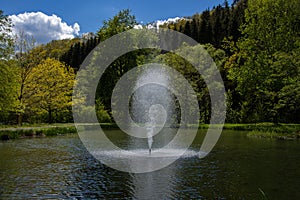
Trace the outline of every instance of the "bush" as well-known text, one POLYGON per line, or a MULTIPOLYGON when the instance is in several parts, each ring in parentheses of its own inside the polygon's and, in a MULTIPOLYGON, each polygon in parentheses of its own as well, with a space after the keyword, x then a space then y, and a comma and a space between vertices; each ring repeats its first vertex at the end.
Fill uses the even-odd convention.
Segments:
POLYGON ((96 113, 98 120, 99 123, 110 123, 111 121, 110 115, 109 114, 107 110, 105 110, 104 106, 100 99, 97 99, 96 102, 95 106, 96 108, 96 113))
POLYGON ((53 127, 55 128, 50 128, 42 130, 41 130, 43 134, 45 134, 47 136, 54 136, 67 134, 72 133, 76 133, 77 131, 75 127, 53 127))
POLYGON ((77 133, 76 127, 75 126, 72 126, 68 127, 59 127, 35 129, 22 129, 8 130, 4 130, 0 131, 0 138, 6 138, 7 135, 9 139, 17 139, 21 137, 25 137, 42 136, 54 136, 68 134, 73 133, 77 133))

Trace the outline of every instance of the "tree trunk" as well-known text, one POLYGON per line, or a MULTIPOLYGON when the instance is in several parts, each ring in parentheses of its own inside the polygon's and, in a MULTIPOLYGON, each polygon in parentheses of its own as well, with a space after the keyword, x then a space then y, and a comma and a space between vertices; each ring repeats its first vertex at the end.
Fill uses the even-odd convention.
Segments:
POLYGON ((53 123, 52 116, 52 111, 50 107, 48 109, 48 123, 51 124, 53 123))
POLYGON ((273 118, 273 122, 275 125, 279 125, 279 119, 278 121, 279 117, 278 112, 276 112, 273 118))
POLYGON ((18 115, 18 120, 17 118, 18 124, 18 126, 22 126, 22 114, 20 112, 18 115))

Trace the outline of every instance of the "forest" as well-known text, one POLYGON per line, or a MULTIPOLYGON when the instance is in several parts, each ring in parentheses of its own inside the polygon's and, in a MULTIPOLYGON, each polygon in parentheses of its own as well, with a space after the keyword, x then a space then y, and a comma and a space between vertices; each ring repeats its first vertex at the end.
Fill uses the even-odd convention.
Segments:
MULTIPOLYGON (((285 123, 300 123, 300 4, 298 0, 235 0, 231 6, 226 0, 224 3, 191 16, 182 18, 176 22, 164 24, 160 27, 174 30, 183 33, 192 38, 205 48, 217 65, 223 79, 226 91, 227 110, 226 123, 256 123, 260 122, 285 123)), ((12 24, 4 11, 0 11, 0 124, 47 123, 68 123, 73 122, 72 111, 72 95, 76 74, 87 55, 99 44, 114 35, 133 28, 138 24, 134 15, 128 10, 122 10, 111 19, 106 20, 96 33, 90 33, 74 39, 55 40, 45 44, 36 44, 35 39, 22 32, 12 36, 12 24)), ((148 49, 132 52, 120 57, 112 63, 102 77, 98 86, 96 97, 96 111, 99 122, 113 122, 111 110, 111 98, 113 88, 122 75, 134 67, 154 60, 173 66, 191 82, 196 93, 200 107, 200 123, 209 123, 211 109, 209 93, 203 79, 194 73, 189 63, 177 56, 175 52, 187 52, 183 46, 174 52, 157 51, 148 49)))

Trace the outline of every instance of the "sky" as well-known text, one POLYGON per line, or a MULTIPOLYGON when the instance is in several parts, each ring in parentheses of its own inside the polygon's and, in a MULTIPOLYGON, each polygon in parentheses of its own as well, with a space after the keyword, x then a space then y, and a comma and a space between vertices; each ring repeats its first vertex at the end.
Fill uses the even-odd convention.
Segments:
MULTIPOLYGON (((145 24, 159 20, 166 20, 170 18, 191 16, 196 13, 200 13, 204 10, 225 2, 222 0, 150 0, 77 0, 1 0, 0 5, 0 10, 3 10, 5 15, 9 15, 15 26, 13 31, 17 32, 21 30, 35 37, 36 40, 40 43, 45 43, 55 39, 73 38, 87 32, 96 32, 101 27, 104 20, 107 20, 117 14, 120 10, 127 9, 131 9, 131 14, 135 15, 137 21, 142 24, 145 24)), ((233 0, 229 0, 230 4, 233 0)))

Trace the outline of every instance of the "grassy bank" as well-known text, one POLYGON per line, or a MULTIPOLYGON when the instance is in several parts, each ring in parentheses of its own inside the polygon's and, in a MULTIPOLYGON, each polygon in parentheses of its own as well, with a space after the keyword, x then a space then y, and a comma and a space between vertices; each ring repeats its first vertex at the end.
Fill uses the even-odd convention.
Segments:
MULTIPOLYGON (((287 140, 294 139, 300 139, 300 124, 284 124, 262 123, 257 123, 255 124, 224 124, 223 129, 226 130, 247 131, 247 136, 252 137, 264 138, 279 139, 287 140)), ((208 124, 201 124, 200 126, 199 124, 199 129, 207 129, 211 126, 208 124)), ((221 125, 212 125, 212 128, 216 128, 221 127, 221 125)))
POLYGON ((73 124, 69 124, 51 125, 52 126, 47 125, 43 125, 39 124, 41 125, 28 126, 20 127, 9 127, 1 128, 0 131, 0 137, 2 140, 13 139, 26 138, 33 137, 37 137, 54 136, 68 134, 72 133, 76 133, 76 129, 74 125, 73 124))
POLYGON ((285 133, 270 131, 266 132, 258 131, 255 130, 248 133, 247 136, 252 137, 265 138, 274 139, 287 140, 291 140, 300 139, 300 132, 289 133, 285 133))
POLYGON ((72 123, 55 123, 51 124, 45 123, 31 124, 27 123, 23 123, 22 126, 19 126, 15 124, 16 125, 7 125, 1 124, 0 127, 0 131, 6 129, 26 129, 31 128, 29 129, 41 128, 52 127, 50 128, 55 127, 67 127, 74 126, 74 124, 72 123))
MULTIPOLYGON (((279 139, 287 140, 292 139, 300 139, 300 124, 283 124, 263 123, 259 123, 255 124, 225 124, 223 128, 223 129, 228 130, 248 131, 247 136, 252 137, 264 138, 279 139)), ((210 125, 201 125, 198 127, 206 129, 210 125)))
MULTIPOLYGON (((252 137, 266 138, 283 139, 287 140, 290 139, 300 139, 300 124, 278 124, 276 125, 272 123, 258 123, 256 124, 225 124, 223 127, 224 130, 228 130, 247 131, 247 136, 252 137)), ((26 124, 22 127, 14 126, 0 126, 0 139, 14 139, 31 137, 35 137, 54 136, 68 134, 77 132, 74 124, 70 123, 71 124, 30 124, 26 124)), ((118 129, 117 125, 113 123, 102 123, 101 126, 104 129, 118 129)), ((202 129, 208 129, 210 125, 208 124, 202 124, 197 128, 202 129)), ((90 127, 91 129, 96 125, 91 123, 90 127)), ((214 127, 220 127, 220 125, 214 125, 214 127)), ((89 126, 84 125, 88 130, 89 126)), ((193 125, 188 127, 194 127, 193 125)))
MULTIPOLYGON (((61 124, 57 123, 58 124, 25 124, 21 127, 16 125, 1 125, 0 128, 0 140, 14 139, 25 138, 39 137, 52 136, 62 135, 74 133, 78 133, 77 132, 75 125, 72 123, 65 124, 61 124)), ((104 129, 117 129, 118 127, 116 124, 112 123, 102 123, 101 126, 104 129)), ((91 124, 90 126, 92 129, 95 125, 96 124, 91 124)), ((84 125, 87 129, 90 125, 84 125)))

